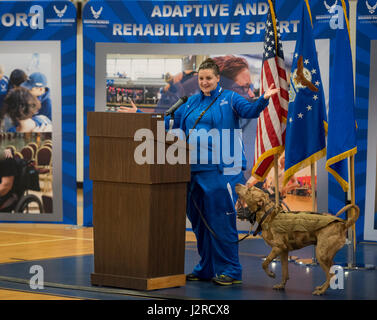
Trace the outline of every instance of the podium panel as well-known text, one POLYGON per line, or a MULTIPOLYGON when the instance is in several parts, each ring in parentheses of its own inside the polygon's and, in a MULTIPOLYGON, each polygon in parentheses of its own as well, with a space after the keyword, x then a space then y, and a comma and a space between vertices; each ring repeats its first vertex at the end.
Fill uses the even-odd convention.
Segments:
POLYGON ((143 125, 153 128, 154 120, 150 115, 142 115, 142 120, 132 121, 140 115, 95 112, 88 113, 88 135, 90 132, 90 177, 93 181, 93 218, 94 240, 94 272, 91 276, 91 284, 143 290, 152 290, 185 285, 184 265, 186 196, 187 183, 190 178, 189 164, 137 165, 133 157, 135 148, 141 143, 133 141, 131 126, 136 130, 143 125), (96 127, 96 121, 107 121, 109 126, 118 122, 121 116, 123 119, 122 132, 118 133, 113 125, 110 133, 104 124, 96 127), (128 126, 126 135, 123 127, 128 126))

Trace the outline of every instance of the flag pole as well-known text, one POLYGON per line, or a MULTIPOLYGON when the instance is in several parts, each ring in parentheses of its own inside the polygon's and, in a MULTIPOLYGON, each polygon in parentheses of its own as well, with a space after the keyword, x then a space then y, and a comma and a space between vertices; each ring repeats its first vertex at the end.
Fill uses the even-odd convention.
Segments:
POLYGON ((275 154, 274 157, 274 173, 275 195, 275 202, 277 206, 280 204, 280 197, 279 182, 278 165, 278 154, 275 154))
MULTIPOLYGON (((312 204, 312 210, 313 212, 317 212, 317 202, 316 195, 315 176, 315 164, 313 163, 312 162, 310 166, 311 172, 311 186, 312 204)), ((313 245, 312 259, 312 263, 310 264, 314 265, 317 264, 316 253, 315 254, 316 249, 316 245, 313 245)))
POLYGON ((311 185, 312 203, 312 211, 315 212, 317 211, 316 201, 316 197, 315 180, 315 165, 313 162, 310 167, 311 169, 311 185))
MULTIPOLYGON (((373 270, 377 267, 371 264, 362 264, 360 265, 356 264, 356 228, 354 223, 353 226, 348 229, 348 261, 345 267, 349 270, 373 270)), ((351 204, 356 204, 355 199, 355 155, 351 155, 349 159, 350 171, 350 177, 349 181, 350 181, 351 204)), ((355 210, 353 207, 349 210, 355 210)))
MULTIPOLYGON (((355 224, 353 226, 348 229, 348 237, 349 241, 353 244, 350 250, 349 251, 349 256, 351 257, 351 261, 348 261, 348 268, 351 268, 355 267, 356 244, 356 238, 355 240, 356 235, 355 224)), ((350 155, 350 184, 351 200, 351 204, 355 205, 355 176, 354 159, 354 155, 350 155)), ((351 211, 355 210, 354 208, 350 208, 351 211)))

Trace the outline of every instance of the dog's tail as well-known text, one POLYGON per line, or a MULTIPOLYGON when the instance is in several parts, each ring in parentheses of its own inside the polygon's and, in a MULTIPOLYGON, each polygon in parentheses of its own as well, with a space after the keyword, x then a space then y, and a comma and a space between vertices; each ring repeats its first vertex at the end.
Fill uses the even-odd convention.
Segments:
POLYGON ((344 212, 349 210, 351 212, 350 213, 347 218, 345 226, 346 230, 347 229, 353 225, 357 220, 359 216, 360 211, 359 207, 355 204, 350 204, 348 205, 347 205, 337 212, 335 216, 338 216, 344 212), (354 210, 350 210, 351 208, 356 209, 354 210))

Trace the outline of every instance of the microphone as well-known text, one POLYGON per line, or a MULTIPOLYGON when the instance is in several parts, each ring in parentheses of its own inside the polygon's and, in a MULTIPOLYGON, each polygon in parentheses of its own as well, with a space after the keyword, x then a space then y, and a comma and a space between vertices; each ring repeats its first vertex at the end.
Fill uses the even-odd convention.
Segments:
POLYGON ((183 104, 187 102, 188 98, 187 96, 184 96, 182 97, 171 107, 165 112, 165 116, 167 116, 173 113, 183 104))

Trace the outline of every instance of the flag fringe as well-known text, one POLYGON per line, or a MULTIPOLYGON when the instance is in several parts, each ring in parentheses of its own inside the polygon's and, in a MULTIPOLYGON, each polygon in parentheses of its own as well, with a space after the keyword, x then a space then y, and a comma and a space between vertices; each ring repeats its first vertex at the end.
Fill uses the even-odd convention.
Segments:
POLYGON ((326 165, 325 167, 328 172, 332 174, 337 181, 341 186, 344 192, 347 192, 349 188, 349 183, 340 176, 335 170, 330 167, 332 165, 356 154, 357 152, 357 147, 355 147, 335 156, 331 158, 326 161, 326 165))
POLYGON ((278 153, 279 157, 284 150, 284 146, 277 146, 263 153, 258 159, 252 170, 252 175, 259 181, 264 181, 266 177, 271 169, 273 165, 273 160, 271 163, 268 168, 264 173, 263 176, 258 175, 256 172, 262 162, 269 157, 274 155, 278 153))

